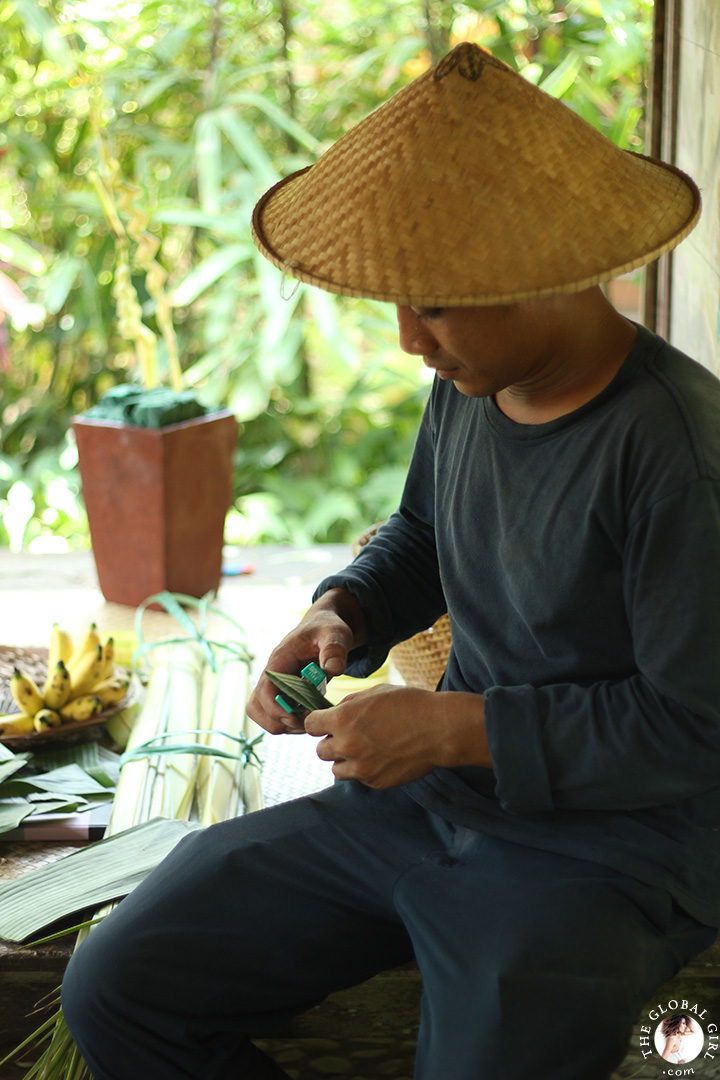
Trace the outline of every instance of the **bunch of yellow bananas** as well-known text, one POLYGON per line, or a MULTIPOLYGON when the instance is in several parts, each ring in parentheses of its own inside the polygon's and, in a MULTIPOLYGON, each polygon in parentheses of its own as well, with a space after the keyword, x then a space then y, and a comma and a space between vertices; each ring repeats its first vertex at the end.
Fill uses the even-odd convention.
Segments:
POLYGON ((128 692, 130 684, 130 675, 116 673, 113 638, 109 638, 103 645, 94 622, 75 644, 70 634, 55 623, 51 634, 47 677, 42 691, 31 677, 16 667, 10 681, 11 692, 21 712, 0 717, 0 737, 46 731, 65 723, 91 720, 106 708, 121 702, 128 692))

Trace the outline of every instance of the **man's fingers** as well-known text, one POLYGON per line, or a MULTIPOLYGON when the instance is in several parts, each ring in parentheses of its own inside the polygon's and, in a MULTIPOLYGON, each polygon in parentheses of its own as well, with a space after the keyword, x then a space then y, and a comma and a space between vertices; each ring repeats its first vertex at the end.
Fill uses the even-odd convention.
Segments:
POLYGON ((292 734, 304 732, 304 715, 287 713, 275 700, 278 691, 266 676, 262 675, 248 701, 246 711, 248 716, 271 734, 292 734))
POLYGON ((303 717, 297 716, 292 717, 286 713, 286 717, 280 720, 281 723, 287 734, 305 734, 305 729, 303 717))
POLYGON ((326 628, 324 633, 319 637, 318 662, 320 667, 331 677, 339 676, 344 672, 347 665, 348 655, 352 647, 353 638, 350 628, 343 624, 339 627, 335 625, 326 628))
POLYGON ((319 654, 319 665, 326 674, 331 677, 336 677, 340 675, 344 672, 347 661, 347 650, 340 642, 330 642, 322 645, 319 654))
POLYGON ((338 740, 333 737, 331 713, 335 710, 318 710, 307 715, 305 721, 305 730, 310 734, 319 739, 316 751, 318 758, 324 761, 333 762, 333 773, 339 779, 345 778, 347 767, 346 760, 338 750, 338 740))
POLYGON ((321 760, 328 761, 339 761, 344 760, 337 756, 337 753, 332 736, 326 736, 319 741, 316 750, 317 755, 321 760))
POLYGON ((331 736, 332 732, 330 727, 328 713, 332 711, 327 709, 313 711, 307 714, 304 719, 304 730, 309 734, 315 737, 331 736))

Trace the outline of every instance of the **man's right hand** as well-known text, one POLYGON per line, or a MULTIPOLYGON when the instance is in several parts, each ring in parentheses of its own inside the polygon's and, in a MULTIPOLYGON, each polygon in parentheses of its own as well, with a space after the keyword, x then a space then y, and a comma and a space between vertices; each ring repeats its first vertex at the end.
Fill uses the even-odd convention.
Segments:
MULTIPOLYGON (((285 637, 272 653, 265 666, 268 670, 297 675, 307 663, 314 661, 330 678, 344 673, 350 649, 365 642, 365 623, 359 603, 352 595, 341 589, 332 589, 319 598, 306 614, 298 626, 285 637)), ((287 713, 275 700, 277 689, 263 673, 248 702, 247 715, 270 734, 304 733, 304 720, 302 715, 287 713)))

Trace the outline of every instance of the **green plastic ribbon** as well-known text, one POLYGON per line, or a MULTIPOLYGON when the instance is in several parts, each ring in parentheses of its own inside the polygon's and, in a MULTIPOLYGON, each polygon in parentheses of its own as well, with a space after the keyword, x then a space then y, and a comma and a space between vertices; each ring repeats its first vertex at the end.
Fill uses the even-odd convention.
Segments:
POLYGON ((133 666, 155 647, 192 641, 200 647, 212 671, 217 672, 215 649, 223 650, 249 666, 254 658, 247 646, 245 630, 228 614, 209 603, 217 594, 211 591, 200 599, 187 595, 164 590, 145 599, 136 610, 135 629, 139 644, 133 655, 133 666), (142 628, 142 621, 145 610, 153 603, 159 604, 172 616, 185 632, 183 636, 165 638, 155 642, 145 642, 142 628), (217 641, 207 636, 207 617, 211 614, 224 618, 237 630, 242 640, 236 641, 217 641), (196 607, 200 614, 200 622, 197 626, 183 607, 196 607))
POLYGON ((161 733, 154 738, 125 751, 120 758, 121 765, 128 761, 139 758, 160 755, 184 754, 203 755, 242 761, 244 765, 255 765, 262 768, 262 763, 255 750, 255 746, 263 740, 263 733, 251 739, 243 734, 235 735, 214 729, 189 729, 183 731, 161 733), (198 743, 162 745, 165 739, 194 735, 219 736, 232 740, 240 745, 239 753, 213 748, 207 745, 198 743))

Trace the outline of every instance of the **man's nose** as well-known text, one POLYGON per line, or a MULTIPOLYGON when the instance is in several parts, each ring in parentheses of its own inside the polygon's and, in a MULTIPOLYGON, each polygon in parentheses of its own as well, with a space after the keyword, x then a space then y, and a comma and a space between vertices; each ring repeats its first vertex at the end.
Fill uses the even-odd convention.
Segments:
POLYGON ((421 319, 420 320, 409 306, 397 305, 397 313, 399 333, 399 343, 402 350, 411 355, 429 356, 433 354, 439 346, 436 340, 421 319))

